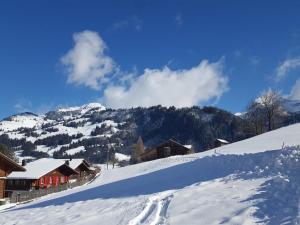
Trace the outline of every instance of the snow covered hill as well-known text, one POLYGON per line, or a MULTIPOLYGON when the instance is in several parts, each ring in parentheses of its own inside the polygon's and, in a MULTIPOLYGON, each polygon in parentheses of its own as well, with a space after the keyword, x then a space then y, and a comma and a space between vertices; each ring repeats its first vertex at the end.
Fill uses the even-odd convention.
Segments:
POLYGON ((137 140, 141 135, 146 146, 150 146, 155 145, 172 137, 185 144, 193 144, 195 149, 202 151, 211 147, 216 138, 223 138, 233 142, 248 137, 245 130, 244 121, 230 113, 213 107, 206 107, 202 108, 196 107, 177 109, 170 107, 169 108, 158 106, 146 108, 120 109, 115 110, 111 109, 107 109, 98 103, 91 103, 82 106, 66 108, 62 108, 55 111, 51 111, 43 115, 37 115, 30 113, 25 113, 12 116, 0 121, 0 143, 3 143, 18 151, 18 155, 22 157, 41 157, 52 156, 60 158, 63 157, 84 157, 95 162, 100 163, 106 160, 106 155, 107 149, 114 148, 115 151, 129 156, 132 150, 132 146, 137 140))
POLYGON ((205 152, 182 156, 177 156, 110 170, 103 169, 101 175, 93 182, 82 187, 50 195, 38 200, 0 212, 1 224, 9 225, 16 224, 83 224, 128 224, 132 225, 143 224, 190 224, 300 224, 300 218, 300 179, 299 175, 300 167, 300 148, 293 145, 300 145, 300 124, 295 124, 249 139, 205 152), (282 141, 291 146, 282 148, 282 141))
POLYGON ((287 98, 284 98, 283 101, 283 105, 288 112, 296 113, 300 113, 300 104, 299 100, 295 100, 287 98))

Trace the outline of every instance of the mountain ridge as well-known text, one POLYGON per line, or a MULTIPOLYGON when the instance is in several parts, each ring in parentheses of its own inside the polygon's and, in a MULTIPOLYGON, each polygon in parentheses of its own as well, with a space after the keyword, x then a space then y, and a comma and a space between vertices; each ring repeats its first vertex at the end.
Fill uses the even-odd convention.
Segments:
POLYGON ((196 106, 178 109, 174 107, 155 106, 146 108, 116 109, 112 109, 106 108, 99 103, 91 103, 80 106, 63 108, 54 111, 50 111, 43 115, 38 115, 31 113, 19 114, 8 117, 0 122, 0 142, 6 144, 13 149, 21 151, 23 156, 41 153, 41 157, 47 155, 55 157, 70 157, 66 152, 70 152, 74 153, 72 157, 85 157, 100 162, 106 159, 106 154, 108 149, 125 154, 131 154, 133 146, 139 136, 143 136, 142 137, 146 146, 150 147, 170 138, 174 138, 185 144, 191 144, 195 147, 196 151, 203 151, 213 147, 214 139, 219 138, 227 139, 231 142, 243 139, 250 136, 246 132, 243 120, 229 112, 213 107, 205 107, 201 108, 196 106), (81 149, 82 151, 70 151, 70 149, 81 149))

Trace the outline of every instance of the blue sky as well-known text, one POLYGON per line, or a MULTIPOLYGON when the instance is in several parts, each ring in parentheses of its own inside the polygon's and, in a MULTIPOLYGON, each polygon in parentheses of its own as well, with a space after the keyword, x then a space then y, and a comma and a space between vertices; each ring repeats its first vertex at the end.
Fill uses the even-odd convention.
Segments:
POLYGON ((139 105, 146 106, 155 104, 183 106, 212 104, 232 112, 243 111, 250 100, 269 87, 279 90, 292 98, 300 100, 300 80, 297 84, 300 70, 300 1, 216 1, 212 0, 202 1, 115 1, 48 0, 32 1, 11 1, 0 2, 0 84, 0 118, 24 111, 33 111, 39 113, 61 106, 69 106, 98 101, 111 107, 129 107, 139 105))

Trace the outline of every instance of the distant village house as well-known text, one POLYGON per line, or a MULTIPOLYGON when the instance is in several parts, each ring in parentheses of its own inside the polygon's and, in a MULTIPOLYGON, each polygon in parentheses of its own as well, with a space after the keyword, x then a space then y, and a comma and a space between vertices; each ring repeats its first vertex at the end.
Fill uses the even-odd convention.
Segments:
POLYGON ((0 199, 3 199, 5 196, 5 189, 7 178, 8 175, 10 174, 14 171, 25 171, 25 168, 24 168, 0 152, 0 199))
POLYGON ((215 148, 220 147, 224 145, 230 144, 229 143, 227 140, 223 139, 216 139, 215 142, 215 148))
POLYGON ((71 168, 68 164, 61 160, 52 159, 48 158, 43 158, 27 164, 23 167, 27 170, 24 172, 12 172, 7 178, 6 191, 8 198, 12 191, 27 191, 35 189, 42 189, 47 188, 54 187, 68 183, 70 176, 79 174, 80 173, 71 168))
POLYGON ((169 140, 163 143, 162 143, 155 147, 149 150, 147 150, 142 154, 140 155, 141 161, 148 161, 171 156, 177 155, 181 155, 190 154, 192 151, 192 146, 190 145, 183 145, 176 141, 172 139, 169 139, 169 140))
POLYGON ((77 174, 71 175, 70 178, 71 179, 81 180, 86 178, 87 177, 91 175, 95 175, 96 171, 85 159, 69 159, 71 160, 67 161, 67 165, 71 168, 77 172, 77 174))

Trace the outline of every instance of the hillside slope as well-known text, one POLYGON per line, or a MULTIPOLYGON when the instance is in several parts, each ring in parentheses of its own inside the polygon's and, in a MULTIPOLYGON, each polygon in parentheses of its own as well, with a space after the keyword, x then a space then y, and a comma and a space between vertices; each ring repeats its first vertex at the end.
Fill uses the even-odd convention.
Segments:
POLYGON ((48 155, 55 157, 84 157, 94 162, 103 162, 106 158, 107 149, 113 148, 116 152, 122 153, 130 155, 133 145, 137 140, 141 135, 146 146, 152 146, 168 139, 173 138, 184 144, 193 144, 196 151, 201 151, 206 150, 212 147, 216 138, 222 138, 232 141, 238 141, 249 137, 243 120, 226 111, 211 107, 206 107, 202 108, 196 107, 177 109, 173 107, 168 108, 159 106, 147 108, 119 109, 117 110, 107 109, 98 103, 92 103, 78 107, 71 107, 49 112, 44 115, 39 116, 31 113, 25 113, 13 116, 0 121, 0 143, 3 143, 14 149, 19 150, 18 154, 24 156, 44 157, 48 155))
POLYGON ((183 156, 177 156, 110 170, 103 169, 102 174, 91 184, 78 188, 51 195, 27 204, 18 206, 7 211, 0 212, 0 216, 4 224, 93 224, 171 224, 296 224, 300 222, 299 208, 300 190, 300 180, 299 176, 300 166, 300 150, 297 146, 281 149, 281 141, 285 141, 286 145, 299 145, 300 123, 280 129, 246 140, 206 152, 183 156))

